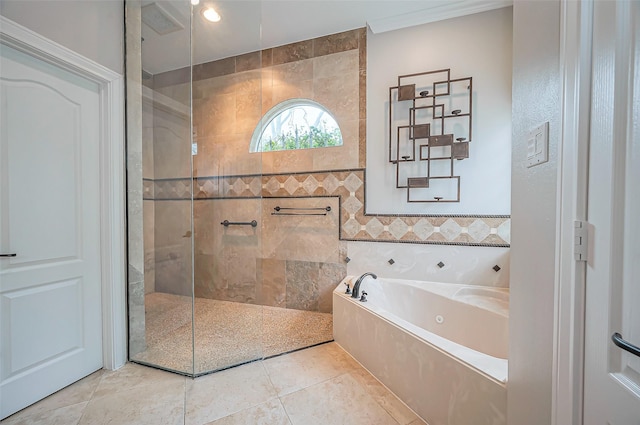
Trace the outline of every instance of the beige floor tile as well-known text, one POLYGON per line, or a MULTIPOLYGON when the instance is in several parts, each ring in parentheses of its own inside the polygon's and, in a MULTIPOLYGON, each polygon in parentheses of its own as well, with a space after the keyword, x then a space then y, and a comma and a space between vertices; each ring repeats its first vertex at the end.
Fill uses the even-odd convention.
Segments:
POLYGON ((115 371, 105 371, 99 384, 94 394, 94 398, 112 394, 116 392, 130 389, 141 386, 154 386, 164 384, 171 384, 177 387, 184 384, 186 378, 180 375, 133 363, 127 363, 121 368, 115 371))
POLYGON ((186 425, 202 425, 276 398, 276 392, 261 361, 248 364, 188 381, 186 397, 187 402, 186 425))
POLYGON ((334 343, 328 343, 264 361, 265 366, 270 377, 280 396, 299 390, 337 376, 360 366, 338 346, 334 343))
POLYGON ((281 398, 284 407, 293 425, 324 425, 331 424, 354 425, 397 425, 396 421, 382 408, 350 374, 346 374, 288 395, 281 398))
POLYGON ((13 416, 0 422, 3 425, 74 425, 78 424, 88 402, 85 401, 80 403, 58 408, 53 410, 41 411, 27 415, 13 416))
POLYGON ((119 424, 117 425, 182 425, 184 417, 184 405, 185 383, 184 379, 176 381, 157 381, 150 385, 140 385, 103 395, 99 397, 95 397, 89 402, 78 425, 119 424))
POLYGON ((357 380, 360 384, 374 400, 394 418, 400 425, 412 424, 419 417, 391 392, 366 370, 363 368, 354 368, 351 373, 352 377, 357 380))
POLYGON ((244 410, 237 413, 209 423, 206 425, 249 425, 292 425, 279 399, 273 399, 265 403, 244 410))
POLYGON ((212 425, 333 425, 337 424, 354 425, 427 425, 412 412, 334 342, 260 362, 256 362, 203 377, 193 379, 131 363, 116 371, 99 371, 1 422, 2 425, 91 425, 95 424, 212 425))
MULTIPOLYGON (((88 376, 32 405, 15 414, 10 417, 13 421, 19 418, 34 417, 42 413, 68 406, 75 405, 79 403, 89 401, 98 385, 104 372, 102 369, 88 376)), ((10 422, 2 421, 3 425, 10 422)))

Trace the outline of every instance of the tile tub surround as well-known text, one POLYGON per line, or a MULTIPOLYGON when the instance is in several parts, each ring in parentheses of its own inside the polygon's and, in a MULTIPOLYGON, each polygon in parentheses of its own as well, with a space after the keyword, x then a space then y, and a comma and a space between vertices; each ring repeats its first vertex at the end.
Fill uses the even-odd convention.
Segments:
POLYGON ((482 247, 450 245, 382 243, 355 241, 348 241, 347 250, 350 260, 347 266, 347 274, 356 276, 369 271, 375 272, 378 276, 400 279, 498 287, 508 288, 510 271, 510 248, 498 247, 482 247), (394 260, 393 264, 389 263, 390 258, 394 260))
POLYGON ((417 425, 426 424, 338 346, 334 342, 271 359, 252 363, 195 379, 185 377, 130 363, 116 371, 99 371, 2 421, 2 425, 33 424, 83 425, 105 423, 140 425, 152 424, 195 425, 267 424, 272 425, 321 425, 341 423, 355 425, 417 425))
POLYGON ((190 297, 159 293, 145 295, 147 349, 132 356, 133 361, 154 365, 167 369, 197 375, 319 344, 333 339, 331 314, 257 305, 200 298, 194 298, 195 317, 192 323, 192 302, 190 297), (195 333, 191 327, 195 321, 195 333))
MULTIPOLYGON (((477 333, 493 332, 491 322, 505 314, 504 299, 482 297, 477 286, 468 287, 472 292, 459 292, 460 285, 440 284, 434 289, 439 295, 430 294, 429 302, 420 299, 422 288, 430 284, 394 281, 394 289, 388 295, 379 285, 378 279, 363 283, 362 289, 368 290, 370 303, 362 304, 344 294, 344 285, 339 285, 334 293, 334 335, 336 342, 348 352, 431 425, 487 425, 506 424, 506 360, 489 356, 454 343, 425 329, 444 327, 457 320, 444 307, 450 303, 467 304, 468 313, 460 313, 464 323, 468 318, 475 323, 486 322, 477 333), (393 306, 397 289, 410 289, 409 295, 395 301, 405 314, 400 318, 389 312, 379 300, 390 295, 389 305, 393 306), (442 324, 437 324, 438 317, 424 316, 425 311, 442 316, 442 324), (481 310, 488 316, 482 320, 481 310), (491 307, 485 310, 487 299, 491 307), (452 299, 446 303, 440 299, 452 299), (421 291, 413 293, 419 286, 421 291), (417 299, 419 304, 412 307, 417 299), (372 345, 379 349, 371 350, 372 345), (420 324, 421 316, 425 322, 420 324)), ((467 328, 463 322, 462 329, 451 328, 452 340, 460 340, 474 335, 465 335, 467 328)), ((504 289, 486 288, 489 292, 503 293, 504 289)), ((478 340, 475 347, 480 350, 484 340, 478 340)), ((500 346, 500 338, 496 338, 496 346, 500 346)))

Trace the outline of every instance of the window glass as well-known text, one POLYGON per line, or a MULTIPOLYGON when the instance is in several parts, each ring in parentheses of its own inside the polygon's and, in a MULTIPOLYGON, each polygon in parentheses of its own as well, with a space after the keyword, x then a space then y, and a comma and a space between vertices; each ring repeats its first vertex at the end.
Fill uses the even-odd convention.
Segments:
POLYGON ((251 152, 262 152, 340 146, 343 144, 341 132, 335 119, 326 109, 316 102, 305 99, 293 99, 280 103, 267 112, 254 132, 251 145, 251 152))

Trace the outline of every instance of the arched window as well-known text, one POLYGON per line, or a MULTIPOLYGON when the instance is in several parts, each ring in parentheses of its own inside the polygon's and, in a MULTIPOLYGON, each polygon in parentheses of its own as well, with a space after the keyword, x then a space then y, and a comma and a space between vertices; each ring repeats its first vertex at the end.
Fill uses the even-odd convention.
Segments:
POLYGON ((268 111, 263 117, 253 134, 250 147, 250 152, 264 152, 338 146, 343 144, 342 135, 335 119, 321 104, 308 99, 292 99, 280 103, 268 111))

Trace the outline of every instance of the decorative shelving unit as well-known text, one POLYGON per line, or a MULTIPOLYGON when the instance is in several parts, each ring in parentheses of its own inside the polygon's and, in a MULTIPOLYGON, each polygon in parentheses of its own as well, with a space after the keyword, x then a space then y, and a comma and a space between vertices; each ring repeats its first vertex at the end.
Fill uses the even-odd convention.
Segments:
POLYGON ((472 77, 451 78, 451 69, 438 70, 398 76, 398 85, 389 88, 389 162, 396 166, 396 188, 407 190, 407 202, 460 202, 460 175, 456 174, 454 165, 457 161, 469 158, 469 144, 472 139, 472 118, 473 92, 472 77))

